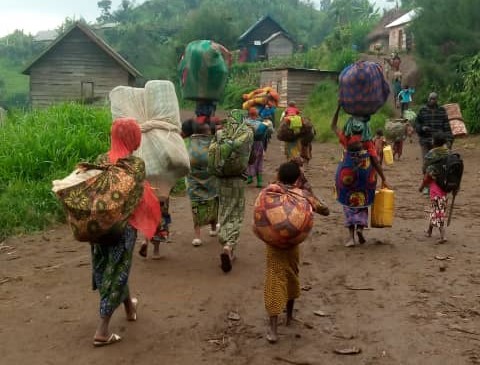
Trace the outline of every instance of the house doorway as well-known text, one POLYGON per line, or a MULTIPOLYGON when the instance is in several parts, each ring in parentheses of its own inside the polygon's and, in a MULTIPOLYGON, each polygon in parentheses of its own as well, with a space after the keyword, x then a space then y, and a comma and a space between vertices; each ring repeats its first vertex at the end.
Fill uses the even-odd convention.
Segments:
POLYGON ((82 81, 81 84, 81 101, 84 102, 88 102, 93 100, 94 96, 94 82, 88 82, 82 81))
POLYGON ((403 49, 404 48, 403 45, 403 30, 401 29, 399 29, 398 34, 398 49, 399 51, 403 49))

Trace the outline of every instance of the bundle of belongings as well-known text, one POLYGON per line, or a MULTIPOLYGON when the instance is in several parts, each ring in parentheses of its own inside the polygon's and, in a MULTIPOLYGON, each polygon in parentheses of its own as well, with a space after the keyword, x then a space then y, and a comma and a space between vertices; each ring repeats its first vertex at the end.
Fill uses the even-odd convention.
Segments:
POLYGON ((303 242, 307 237, 313 226, 313 210, 312 205, 315 206, 313 202, 316 198, 306 190, 295 187, 288 187, 280 183, 273 183, 261 191, 256 200, 254 206, 254 220, 253 231, 262 241, 279 248, 290 248, 303 242))
POLYGON ((402 140, 406 138, 407 129, 407 125, 408 121, 404 119, 396 119, 392 120, 387 120, 385 124, 385 135, 388 141, 398 141, 402 140))
POLYGON ((241 107, 245 110, 249 110, 252 107, 256 107, 260 110, 265 107, 278 107, 279 96, 277 92, 273 88, 269 87, 264 87, 254 90, 247 94, 243 94, 243 98, 244 102, 241 107))
POLYGON ((222 97, 228 76, 228 71, 231 61, 231 53, 222 45, 210 40, 197 40, 189 43, 186 48, 178 67, 182 97, 187 100, 205 100, 218 101, 222 97))
POLYGON ((460 108, 459 104, 455 103, 450 103, 452 104, 447 104, 443 105, 447 113, 452 133, 455 137, 460 137, 465 136, 468 134, 460 108))
POLYGON ((136 119, 140 126, 142 132, 141 145, 133 154, 145 160, 146 176, 159 196, 168 196, 171 189, 179 178, 186 176, 189 172, 190 167, 189 158, 185 145, 181 136, 181 127, 178 101, 173 83, 165 80, 154 80, 146 83, 145 88, 136 88, 124 86, 119 86, 110 91, 111 111, 114 119, 120 117, 132 117, 136 119))
POLYGON ((62 203, 66 213, 68 222, 76 240, 84 242, 106 243, 113 242, 122 234, 129 218, 139 203, 144 191, 144 170, 143 161, 131 155, 129 158, 119 159, 116 163, 80 164, 70 175, 63 179, 53 181, 53 191, 62 203))
POLYGON ((359 61, 345 68, 339 76, 339 101, 345 112, 351 115, 362 116, 370 116, 380 109, 384 104, 388 98, 390 91, 389 85, 384 77, 382 67, 377 63, 366 61, 359 61))
POLYGON ((291 142, 299 138, 301 139, 303 145, 307 145, 313 141, 315 134, 313 126, 309 119, 302 116, 299 109, 296 106, 294 102, 289 102, 289 104, 282 115, 279 127, 277 133, 277 137, 280 141, 291 142))

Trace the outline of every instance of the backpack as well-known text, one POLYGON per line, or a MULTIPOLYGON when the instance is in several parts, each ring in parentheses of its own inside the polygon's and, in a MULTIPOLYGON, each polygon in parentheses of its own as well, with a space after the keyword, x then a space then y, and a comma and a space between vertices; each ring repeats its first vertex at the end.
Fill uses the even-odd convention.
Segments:
POLYGON ((464 167, 463 161, 459 153, 449 153, 447 156, 437 163, 438 174, 435 178, 436 182, 442 190, 448 193, 451 192, 456 192, 459 190, 463 173, 464 167))
POLYGON ((229 116, 224 123, 223 128, 217 131, 215 137, 209 147, 208 166, 208 172, 218 177, 241 177, 247 168, 250 155, 250 151, 253 143, 253 131, 242 118, 235 119, 229 116))

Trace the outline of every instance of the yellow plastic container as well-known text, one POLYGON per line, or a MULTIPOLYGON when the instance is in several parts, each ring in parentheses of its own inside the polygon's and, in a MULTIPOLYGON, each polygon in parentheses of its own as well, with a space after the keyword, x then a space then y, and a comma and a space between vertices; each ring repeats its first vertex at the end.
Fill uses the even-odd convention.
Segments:
POLYGON ((391 227, 393 223, 394 211, 394 191, 384 188, 376 191, 374 202, 372 206, 371 213, 371 227, 378 228, 391 227))
POLYGON ((384 161, 386 165, 391 165, 394 163, 392 147, 389 145, 388 145, 383 148, 383 153, 384 161))

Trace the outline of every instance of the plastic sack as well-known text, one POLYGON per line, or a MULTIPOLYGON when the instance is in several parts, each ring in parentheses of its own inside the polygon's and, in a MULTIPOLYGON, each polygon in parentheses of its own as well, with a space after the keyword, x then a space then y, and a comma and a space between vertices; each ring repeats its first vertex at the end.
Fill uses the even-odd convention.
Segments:
POLYGON ((403 140, 406 136, 406 123, 401 120, 388 120, 385 124, 385 135, 387 139, 392 141, 403 140))
POLYGON ((190 169, 189 157, 183 140, 180 134, 181 130, 180 116, 178 102, 173 83, 165 80, 154 80, 146 83, 145 88, 137 88, 122 86, 116 87, 110 92, 111 110, 114 119, 120 117, 134 117, 138 122, 142 132, 141 146, 133 153, 145 161, 147 178, 157 191, 159 196, 166 196, 179 178, 187 175, 190 169))
POLYGON ((366 61, 359 61, 345 68, 339 75, 339 101, 346 113, 359 116, 368 116, 373 114, 384 105, 388 98, 390 91, 389 85, 384 77, 382 67, 377 63, 366 61))

